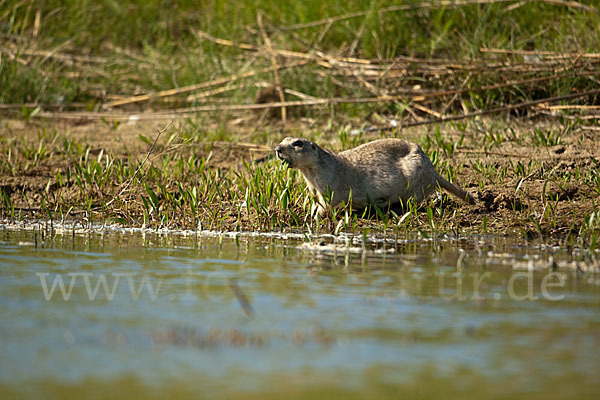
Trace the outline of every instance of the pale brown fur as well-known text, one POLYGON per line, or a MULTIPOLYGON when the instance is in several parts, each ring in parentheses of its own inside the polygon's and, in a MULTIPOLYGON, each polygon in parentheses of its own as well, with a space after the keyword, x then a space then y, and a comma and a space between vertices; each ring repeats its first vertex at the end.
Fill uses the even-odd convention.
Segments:
POLYGON ((302 173, 311 192, 318 198, 320 215, 326 211, 324 197, 328 192, 332 193, 331 206, 335 206, 344 201, 349 201, 350 192, 353 208, 363 208, 370 204, 385 207, 401 202, 405 204, 412 197, 418 202, 423 200, 439 186, 464 201, 472 204, 476 201, 470 194, 440 176, 429 159, 418 145, 401 139, 383 139, 370 142, 338 154, 320 147, 307 139, 287 137, 275 149, 278 158, 288 163, 290 168, 298 168, 302 173))

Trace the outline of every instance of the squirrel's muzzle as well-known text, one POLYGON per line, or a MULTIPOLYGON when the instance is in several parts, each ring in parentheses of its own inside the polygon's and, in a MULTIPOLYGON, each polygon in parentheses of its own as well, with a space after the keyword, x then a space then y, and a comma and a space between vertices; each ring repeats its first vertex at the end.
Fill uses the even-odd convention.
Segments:
POLYGON ((282 159, 282 155, 281 152, 282 148, 279 144, 278 146, 276 146, 274 150, 276 154, 277 158, 282 159))
POLYGON ((279 145, 275 147, 274 150, 278 159, 282 160, 282 161, 290 166, 291 166, 290 160, 284 155, 282 146, 280 145, 279 145))

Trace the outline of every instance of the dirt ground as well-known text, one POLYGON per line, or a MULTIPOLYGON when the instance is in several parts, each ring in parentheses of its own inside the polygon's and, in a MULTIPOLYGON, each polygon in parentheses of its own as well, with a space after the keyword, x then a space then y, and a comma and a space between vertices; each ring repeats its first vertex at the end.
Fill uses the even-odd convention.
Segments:
MULTIPOLYGON (((456 182, 475 195, 479 203, 471 206, 450 202, 446 207, 451 211, 457 210, 452 225, 478 231, 485 229, 498 233, 513 233, 534 237, 542 233, 551 237, 565 237, 570 233, 577 234, 585 216, 600 209, 599 188, 575 176, 578 168, 580 175, 594 170, 600 175, 600 148, 597 144, 598 127, 578 126, 565 131, 558 122, 543 120, 519 122, 515 121, 481 120, 475 127, 461 130, 455 125, 442 126, 443 137, 449 143, 455 143, 464 135, 462 145, 455 150, 451 158, 441 152, 440 158, 457 171, 456 182), (493 146, 486 146, 482 131, 495 125, 511 127, 518 140, 504 140, 493 146), (562 132, 559 144, 547 146, 534 143, 530 138, 535 129, 562 132), (503 183, 485 177, 475 164, 498 171, 507 168, 503 183), (518 162, 526 166, 533 160, 534 165, 525 176, 513 173, 518 162), (548 219, 548 206, 552 209, 552 217, 548 219)), ((0 120, 0 136, 3 140, 2 147, 6 147, 7 139, 13 138, 24 139, 34 143, 39 142, 41 130, 54 131, 90 145, 90 154, 96 155, 102 152, 116 158, 143 157, 150 147, 139 138, 140 134, 152 139, 169 121, 144 121, 115 127, 103 122, 83 122, 36 120, 28 123, 17 119, 0 120)), ((216 168, 231 167, 240 169, 244 161, 260 161, 272 157, 271 147, 283 137, 322 130, 321 146, 339 149, 340 143, 336 132, 327 133, 327 128, 316 126, 313 120, 299 119, 284 134, 278 123, 258 129, 252 127, 252 119, 231 121, 226 128, 237 140, 229 142, 201 138, 194 143, 194 153, 210 158, 208 167, 216 168), (272 132, 268 136, 259 132, 272 132)), ((22 173, 12 174, 3 169, 0 178, 0 188, 12 198, 16 207, 32 211, 39 210, 42 190, 54 191, 57 172, 64 173, 69 163, 62 157, 46 157, 39 165, 22 173), (22 193, 28 198, 25 203, 22 193)), ((433 135, 433 127, 420 127, 403 130, 395 136, 422 143, 424 135, 433 135)), ((365 134, 363 139, 368 140, 383 137, 379 132, 365 134)), ((177 131, 182 125, 176 121, 169 130, 177 131)), ((2 157, 6 157, 6 149, 2 149, 2 157)), ((177 151, 176 145, 169 151, 177 151)))

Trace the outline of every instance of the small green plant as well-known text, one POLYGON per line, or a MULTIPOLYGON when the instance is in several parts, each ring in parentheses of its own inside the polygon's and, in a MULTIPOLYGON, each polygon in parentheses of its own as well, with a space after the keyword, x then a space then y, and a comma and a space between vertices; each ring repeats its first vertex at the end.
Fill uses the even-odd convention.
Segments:
POLYGON ((110 121, 103 117, 102 116, 101 120, 103 124, 113 131, 117 130, 121 123, 119 120, 116 120, 110 121))
POLYGON ((545 129, 535 128, 531 134, 531 139, 533 144, 537 146, 542 146, 546 147, 555 146, 561 144, 561 132, 555 131, 549 129, 545 129))
POLYGON ((483 131, 483 145, 487 150, 491 150, 496 147, 500 147, 504 143, 505 139, 505 133, 500 130, 496 130, 492 127, 489 129, 483 131))
POLYGON ((21 108, 21 114, 24 121, 28 123, 30 122, 31 118, 35 117, 41 110, 41 106, 37 106, 32 108, 25 105, 21 108))

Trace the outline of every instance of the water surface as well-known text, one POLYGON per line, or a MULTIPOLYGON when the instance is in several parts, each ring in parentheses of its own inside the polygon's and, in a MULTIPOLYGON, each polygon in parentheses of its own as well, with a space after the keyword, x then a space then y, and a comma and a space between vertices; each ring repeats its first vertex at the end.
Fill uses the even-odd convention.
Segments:
POLYGON ((351 248, 334 252, 328 244, 306 245, 299 241, 258 238, 225 239, 113 233, 77 235, 68 234, 42 235, 31 231, 0 231, 0 396, 45 398, 222 397, 264 398, 359 397, 459 398, 480 396, 538 398, 592 398, 600 391, 600 275, 561 267, 574 258, 556 249, 536 248, 502 238, 472 238, 459 241, 414 241, 374 251, 351 248), (551 256, 559 268, 546 270, 551 256))

